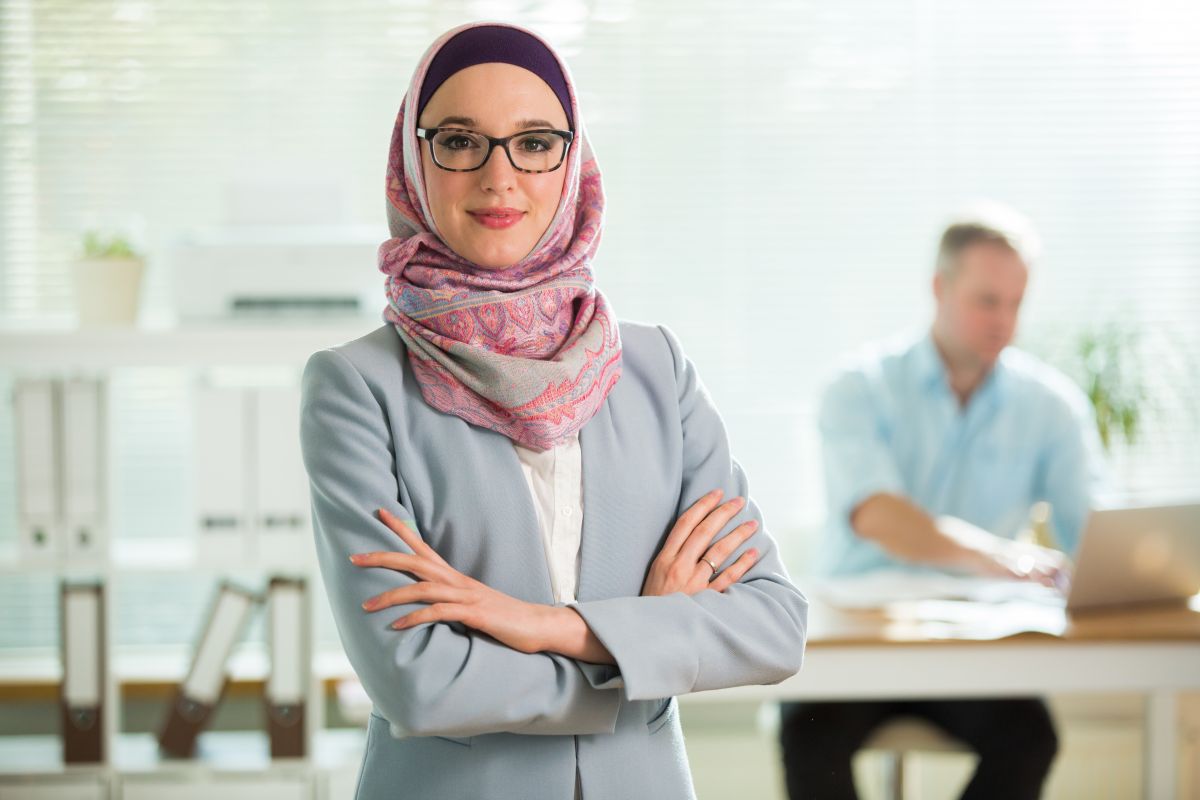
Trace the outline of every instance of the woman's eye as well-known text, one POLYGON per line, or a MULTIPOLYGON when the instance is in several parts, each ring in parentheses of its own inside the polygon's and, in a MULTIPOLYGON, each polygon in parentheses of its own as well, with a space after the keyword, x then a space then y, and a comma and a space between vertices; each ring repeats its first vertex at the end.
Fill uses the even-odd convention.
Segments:
POLYGON ((464 135, 448 135, 442 141, 442 146, 448 149, 456 150, 467 149, 475 145, 471 138, 464 135))
POLYGON ((520 140, 519 148, 528 152, 544 152, 550 149, 550 144, 546 139, 539 137, 527 137, 520 140))

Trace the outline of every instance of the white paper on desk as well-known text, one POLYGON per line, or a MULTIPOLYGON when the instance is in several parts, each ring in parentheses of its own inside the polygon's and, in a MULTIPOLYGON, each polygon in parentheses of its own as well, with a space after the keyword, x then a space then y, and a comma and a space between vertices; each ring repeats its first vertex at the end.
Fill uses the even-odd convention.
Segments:
POLYGON ((921 638, 989 641, 1025 633, 1037 633, 1059 636, 1065 631, 1066 617, 1061 606, 1020 600, 1009 601, 1002 604, 951 600, 917 600, 888 604, 887 612, 890 625, 911 626, 912 631, 918 631, 921 638))
POLYGON ((995 603, 1019 601, 1062 607, 1063 596, 1055 590, 1029 581, 1003 580, 935 573, 916 573, 899 570, 880 570, 860 575, 821 579, 812 585, 812 592, 832 606, 845 609, 877 609, 900 602, 932 600, 967 600, 986 603, 995 603))

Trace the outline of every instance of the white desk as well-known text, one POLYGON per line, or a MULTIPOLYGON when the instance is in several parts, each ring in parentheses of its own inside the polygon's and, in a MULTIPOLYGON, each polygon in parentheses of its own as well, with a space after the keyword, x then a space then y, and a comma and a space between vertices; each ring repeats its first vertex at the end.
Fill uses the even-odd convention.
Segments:
MULTIPOLYGON (((690 695, 687 702, 890 699, 1136 692, 1146 696, 1145 797, 1151 800, 1177 797, 1179 693, 1200 690, 1200 608, 1160 609, 1098 615, 1072 620, 1059 612, 1059 634, 1024 633, 993 640, 978 640, 978 627, 920 618, 916 604, 903 604, 894 611, 848 612, 814 603, 810 611, 811 634, 804 664, 799 674, 777 685, 737 687, 690 695)), ((1004 605, 989 613, 1004 614, 1004 605)))
MULTIPOLYGON (((1129 612, 1072 620, 1060 614, 1041 612, 1036 622, 1051 633, 1027 633, 983 640, 1004 627, 984 623, 1006 608, 949 623, 937 604, 897 604, 887 611, 847 612, 812 602, 809 643, 802 671, 778 685, 746 686, 681 696, 683 704, 800 699, 842 700, 1137 692, 1146 696, 1146 799, 1177 798, 1178 695, 1200 689, 1200 602, 1196 608, 1129 612)), ((229 765, 224 757, 174 765, 154 760, 152 735, 123 733, 118 739, 113 766, 102 768, 101 773, 199 770, 203 775, 229 765)), ((31 771, 53 773, 63 770, 57 737, 31 737, 26 748, 10 746, 0 753, 0 784, 4 773, 31 771)), ((330 772, 339 764, 356 763, 363 732, 321 730, 313 747, 319 772, 330 772)), ((222 743, 239 743, 238 768, 270 772, 264 733, 202 733, 202 740, 212 738, 214 755, 222 743)), ((320 671, 326 680, 355 677, 342 652, 325 654, 320 671)), ((241 679, 261 678, 257 665, 248 660, 241 679)), ((122 683, 151 677, 131 668, 122 683)), ((57 677, 45 679, 48 686, 57 684, 57 677)))

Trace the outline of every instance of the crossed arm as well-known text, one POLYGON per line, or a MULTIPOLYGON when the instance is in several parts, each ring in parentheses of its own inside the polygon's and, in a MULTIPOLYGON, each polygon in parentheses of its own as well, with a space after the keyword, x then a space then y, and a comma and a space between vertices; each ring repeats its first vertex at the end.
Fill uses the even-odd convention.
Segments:
MULTIPOLYGON (((800 669, 807 618, 807 601, 791 583, 753 500, 741 512, 759 522, 758 530, 744 541, 760 555, 742 579, 721 592, 676 593, 652 597, 624 597, 529 610, 536 634, 522 650, 460 620, 415 619, 406 629, 391 628, 393 618, 430 608, 424 600, 396 603, 397 614, 386 618, 364 611, 362 602, 416 582, 404 572, 359 568, 349 560, 350 554, 391 551, 418 558, 419 536, 411 510, 399 503, 394 458, 384 412, 355 367, 338 352, 324 349, 308 359, 302 383, 301 436, 305 465, 310 478, 315 536, 323 577, 346 653, 378 711, 405 734, 466 736, 497 732, 552 735, 613 732, 621 699, 651 699, 724 686, 780 682, 800 669), (408 542, 396 527, 405 527, 414 538, 408 542)), ((727 496, 748 496, 745 475, 729 454, 723 423, 671 332, 662 328, 673 355, 684 431, 685 459, 681 509, 693 505, 709 488, 722 488, 727 496)))
MULTIPOLYGON (((525 654, 546 650, 595 664, 616 665, 613 657, 573 606, 561 607, 518 600, 456 570, 406 524, 381 507, 379 516, 407 547, 407 551, 352 554, 349 561, 359 567, 382 567, 412 574, 419 579, 367 599, 361 607, 371 613, 418 601, 430 604, 409 613, 390 624, 397 630, 425 623, 457 621, 488 635, 525 654)), ((747 521, 710 546, 712 539, 744 505, 743 497, 718 505, 722 493, 710 492, 679 517, 656 556, 639 595, 658 596, 681 592, 689 596, 704 590, 722 592, 741 579, 757 560, 757 549, 749 548, 715 576, 716 565, 725 564, 731 555, 758 528, 754 520, 747 521)))

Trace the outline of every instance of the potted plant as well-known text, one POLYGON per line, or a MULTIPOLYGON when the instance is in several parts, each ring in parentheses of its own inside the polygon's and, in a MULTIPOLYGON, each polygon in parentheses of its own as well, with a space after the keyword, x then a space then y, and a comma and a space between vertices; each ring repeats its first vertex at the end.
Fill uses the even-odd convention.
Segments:
POLYGON ((1137 444, 1149 393, 1141 368, 1140 355, 1140 335, 1136 329, 1111 321, 1105 324, 1080 331, 1075 341, 1076 368, 1074 377, 1091 401, 1095 413, 1097 429, 1105 450, 1111 452, 1116 439, 1122 439, 1129 448, 1137 444))
POLYGON ((126 237, 119 235, 102 236, 99 232, 90 230, 83 234, 81 256, 75 261, 75 292, 79 323, 81 327, 134 325, 137 318, 145 261, 126 237))
POLYGON ((1072 331, 1044 330, 1029 342, 1029 349, 1070 377, 1084 392, 1092 405, 1098 434, 1105 451, 1112 456, 1119 450, 1129 451, 1139 443, 1147 413, 1153 409, 1150 387, 1142 368, 1146 347, 1143 343, 1142 331, 1128 319, 1115 317, 1108 320, 1084 325, 1072 331))
MULTIPOLYGON (((1033 344, 1033 350, 1060 369, 1080 387, 1091 403, 1097 432, 1105 452, 1121 475, 1119 492, 1128 492, 1134 484, 1135 465, 1132 458, 1143 431, 1146 414, 1153 406, 1148 383, 1140 365, 1144 349, 1140 330, 1128 321, 1114 318, 1106 321, 1086 325, 1067 335, 1045 336, 1033 344)), ((1026 528, 1018 534, 1018 538, 1051 547, 1059 547, 1051 522, 1052 510, 1047 502, 1039 502, 1032 507, 1026 528)))

